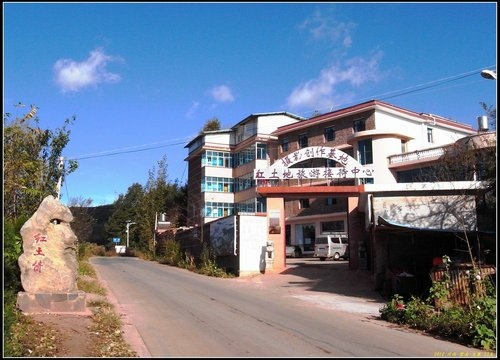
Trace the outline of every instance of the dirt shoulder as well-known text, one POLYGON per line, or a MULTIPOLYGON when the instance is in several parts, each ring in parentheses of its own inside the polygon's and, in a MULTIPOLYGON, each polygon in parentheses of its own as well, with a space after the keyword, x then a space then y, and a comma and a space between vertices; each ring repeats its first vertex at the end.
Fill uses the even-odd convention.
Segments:
POLYGON ((60 336, 57 342, 56 357, 86 357, 91 356, 89 349, 91 348, 92 336, 90 328, 92 324, 92 317, 88 315, 60 314, 31 314, 30 317, 35 321, 56 330, 60 336))

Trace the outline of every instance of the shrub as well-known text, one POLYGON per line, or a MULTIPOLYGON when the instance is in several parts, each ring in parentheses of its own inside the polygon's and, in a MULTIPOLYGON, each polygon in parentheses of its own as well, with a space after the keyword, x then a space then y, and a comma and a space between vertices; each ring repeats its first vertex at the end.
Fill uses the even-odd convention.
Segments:
POLYGON ((82 242, 78 244, 78 249, 77 254, 78 260, 83 261, 87 261, 90 257, 95 256, 105 256, 106 252, 105 247, 101 245, 99 245, 95 243, 86 242, 82 242))
POLYGON ((201 262, 200 273, 210 276, 219 277, 226 277, 228 276, 224 270, 218 267, 214 256, 211 256, 208 246, 204 243, 201 255, 201 262))
POLYGON ((379 311, 381 314, 381 318, 389 322, 394 323, 400 324, 404 323, 405 313, 404 314, 405 308, 404 302, 402 296, 395 294, 392 300, 382 307, 379 311))
POLYGON ((449 259, 446 255, 442 257, 445 265, 445 272, 442 279, 433 283, 429 291, 429 295, 425 301, 414 297, 405 304, 402 297, 396 294, 392 299, 379 310, 382 319, 393 323, 402 324, 449 338, 465 344, 489 350, 496 350, 496 294, 494 285, 489 277, 483 278, 474 271, 470 271, 471 297, 469 303, 465 306, 452 302, 450 295, 454 290, 449 272, 449 259))
POLYGON ((180 244, 174 240, 166 240, 164 246, 164 255, 160 258, 160 262, 165 264, 177 266, 182 260, 182 253, 180 248, 180 244))

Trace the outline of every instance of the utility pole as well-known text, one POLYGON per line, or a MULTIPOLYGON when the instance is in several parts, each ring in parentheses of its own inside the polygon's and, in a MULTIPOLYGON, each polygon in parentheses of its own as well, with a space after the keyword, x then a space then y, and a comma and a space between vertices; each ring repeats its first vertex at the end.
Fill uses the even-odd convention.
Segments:
POLYGON ((60 172, 59 175, 57 186, 57 198, 59 201, 60 197, 60 191, 62 183, 63 170, 64 166, 64 157, 60 156, 62 157, 59 157, 58 168, 60 172))
POLYGON ((156 250, 156 234, 158 226, 158 214, 159 213, 155 212, 155 225, 154 229, 153 244, 153 259, 155 258, 156 250))

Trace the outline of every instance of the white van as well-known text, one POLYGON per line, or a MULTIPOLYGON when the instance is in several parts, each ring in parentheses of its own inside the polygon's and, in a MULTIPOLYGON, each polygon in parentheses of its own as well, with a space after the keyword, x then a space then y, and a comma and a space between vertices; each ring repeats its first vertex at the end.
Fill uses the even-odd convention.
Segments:
POLYGON ((315 250, 313 256, 319 258, 322 262, 328 258, 332 258, 335 260, 344 259, 348 259, 349 255, 348 250, 348 239, 347 235, 344 234, 340 235, 321 235, 315 238, 315 250))

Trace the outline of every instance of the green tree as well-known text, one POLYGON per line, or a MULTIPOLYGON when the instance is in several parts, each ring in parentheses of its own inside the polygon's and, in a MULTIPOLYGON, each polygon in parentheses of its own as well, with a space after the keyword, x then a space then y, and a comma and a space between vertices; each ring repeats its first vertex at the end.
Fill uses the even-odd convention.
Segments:
POLYGON ((28 220, 38 208, 42 200, 49 195, 57 196, 57 184, 59 179, 77 169, 77 162, 70 162, 70 166, 66 169, 59 167, 59 159, 65 147, 69 141, 70 132, 68 128, 74 119, 65 121, 64 126, 54 131, 43 129, 39 126, 39 120, 36 106, 32 106, 30 112, 11 120, 11 113, 4 113, 3 171, 4 179, 4 272, 5 288, 18 288, 20 284, 17 260, 22 252, 22 240, 19 232, 24 222, 28 220))
POLYGON ((177 226, 182 217, 182 207, 185 202, 179 189, 177 182, 171 183, 168 179, 168 170, 167 157, 163 156, 157 163, 157 168, 155 165, 148 173, 148 180, 144 188, 144 196, 141 200, 139 207, 140 211, 137 214, 137 244, 142 251, 153 251, 155 223, 156 219, 160 214, 165 213, 173 226, 177 226))
POLYGON ((70 133, 69 126, 74 122, 75 118, 65 120, 64 125, 54 131, 47 129, 39 128, 39 119, 36 114, 37 107, 33 106, 29 113, 20 118, 9 121, 11 114, 4 113, 4 217, 8 219, 15 219, 23 215, 31 216, 36 210, 43 199, 49 195, 58 196, 57 184, 60 178, 63 182, 66 175, 76 170, 78 165, 76 161, 69 161, 67 169, 60 164, 60 160, 63 151, 70 139, 70 133))
MULTIPOLYGON (((137 223, 137 215, 139 212, 139 206, 144 195, 144 191, 143 186, 138 183, 133 183, 128 189, 126 195, 120 194, 118 198, 114 203, 114 211, 106 223, 105 228, 107 235, 107 242, 106 246, 109 248, 113 245, 112 238, 120 236, 123 245, 126 238, 126 222, 130 220, 137 223)), ((130 227, 129 239, 132 243, 135 238, 135 232, 136 226, 134 225, 130 227)))
POLYGON ((221 124, 218 118, 214 117, 214 118, 207 120, 202 129, 200 132, 200 134, 206 131, 213 131, 220 130, 221 128, 221 124))

